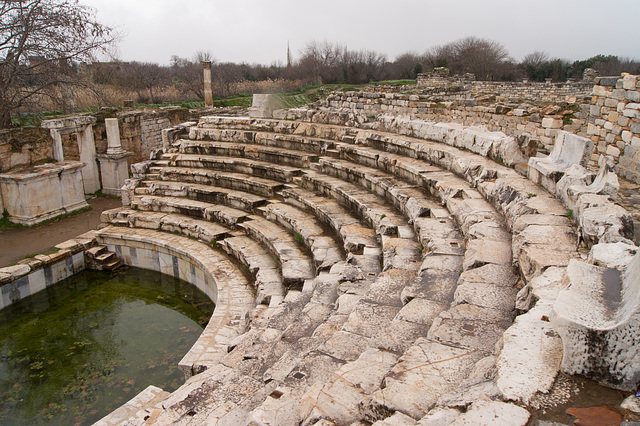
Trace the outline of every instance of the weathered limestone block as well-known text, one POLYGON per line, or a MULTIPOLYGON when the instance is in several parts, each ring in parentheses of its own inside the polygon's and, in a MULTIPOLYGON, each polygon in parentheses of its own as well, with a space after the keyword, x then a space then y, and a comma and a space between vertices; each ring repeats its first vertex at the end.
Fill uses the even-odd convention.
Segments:
POLYGON ((532 397, 538 392, 545 393, 549 391, 555 380, 562 355, 562 342, 549 321, 552 311, 552 305, 549 301, 540 302, 527 313, 516 317, 515 323, 504 332, 502 339, 502 348, 498 357, 498 363, 497 386, 507 400, 512 400, 528 404, 532 397))
POLYGON ((427 336, 431 340, 455 347, 478 351, 486 355, 493 354, 496 350, 495 345, 505 331, 511 324, 513 314, 500 312, 493 309, 467 304, 461 304, 441 313, 434 321, 427 336))
POLYGON ((586 375, 608 386, 624 390, 635 390, 640 382, 640 355, 637 350, 640 340, 640 316, 637 311, 640 304, 640 254, 636 254, 624 272, 592 265, 572 259, 567 268, 567 287, 561 291, 554 307, 553 325, 563 339, 563 349, 562 370, 568 373, 586 375))
POLYGON ((617 269, 623 271, 630 263, 634 255, 638 254, 638 246, 621 241, 614 243, 600 243, 593 246, 592 245, 587 261, 592 264, 612 269, 617 269))
POLYGON ((530 414, 527 410, 514 404, 491 400, 486 397, 476 402, 470 407, 468 411, 462 414, 449 425, 454 426, 491 425, 498 425, 503 423, 515 426, 523 426, 527 424, 529 420, 530 414))
POLYGON ((556 191, 556 183, 560 180, 567 168, 573 164, 579 164, 586 167, 594 148, 593 142, 589 139, 582 137, 563 131, 559 131, 556 137, 553 150, 549 156, 544 158, 533 157, 529 159, 529 178, 534 182, 541 185, 554 195, 556 191))
POLYGON ((608 196, 587 193, 580 196, 577 201, 575 208, 574 215, 578 219, 580 237, 590 246, 599 242, 606 243, 613 243, 621 241, 631 243, 634 237, 633 220, 631 214, 619 205, 612 202, 608 196))
POLYGON ((89 207, 85 199, 81 170, 85 165, 81 162, 65 161, 56 163, 49 163, 0 175, 0 186, 4 207, 8 213, 10 221, 30 226, 63 214, 72 212, 89 207))
POLYGON ((407 414, 416 419, 423 417, 430 409, 434 407, 440 397, 465 380, 469 372, 473 370, 475 363, 483 357, 480 352, 466 349, 461 349, 429 341, 422 338, 416 341, 415 345, 408 349, 384 379, 385 387, 374 392, 370 400, 362 402, 366 411, 375 412, 375 407, 384 407, 407 414))

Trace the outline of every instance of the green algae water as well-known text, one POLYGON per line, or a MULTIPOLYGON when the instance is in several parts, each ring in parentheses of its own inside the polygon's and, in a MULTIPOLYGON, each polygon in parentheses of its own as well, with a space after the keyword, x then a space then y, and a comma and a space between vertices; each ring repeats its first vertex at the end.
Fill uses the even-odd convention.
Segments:
POLYGON ((184 382, 184 375, 178 368, 178 362, 196 341, 212 314, 214 305, 203 293, 188 283, 156 272, 126 267, 119 273, 84 271, 0 311, 0 425, 81 425, 93 423, 123 404, 151 384, 172 392, 184 382))

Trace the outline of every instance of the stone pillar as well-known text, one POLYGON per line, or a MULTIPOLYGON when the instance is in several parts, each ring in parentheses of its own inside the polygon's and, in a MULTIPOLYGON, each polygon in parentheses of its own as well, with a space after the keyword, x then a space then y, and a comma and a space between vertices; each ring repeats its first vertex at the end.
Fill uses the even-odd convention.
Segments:
POLYGON ((107 154, 119 154, 124 152, 121 145, 120 135, 119 128, 119 123, 117 118, 105 118, 105 125, 108 145, 107 154))
POLYGON ((204 99, 206 107, 213 107, 212 83, 211 61, 202 61, 204 77, 204 99))
POLYGON ((63 152, 62 141, 60 132, 56 129, 50 129, 50 133, 53 139, 53 159, 56 161, 64 161, 64 156, 63 152))
POLYGON ((82 173, 84 185, 85 194, 92 194, 99 190, 100 190, 100 183, 96 152, 93 131, 93 124, 87 124, 83 130, 77 133, 77 138, 80 156, 80 161, 85 162, 86 163, 86 167, 82 169, 82 173))
POLYGON ((121 196, 121 188, 129 176, 127 162, 127 158, 134 153, 127 152, 122 149, 121 145, 118 118, 106 118, 105 125, 107 134, 108 148, 106 154, 102 155, 98 155, 100 166, 102 181, 102 192, 108 195, 121 196))

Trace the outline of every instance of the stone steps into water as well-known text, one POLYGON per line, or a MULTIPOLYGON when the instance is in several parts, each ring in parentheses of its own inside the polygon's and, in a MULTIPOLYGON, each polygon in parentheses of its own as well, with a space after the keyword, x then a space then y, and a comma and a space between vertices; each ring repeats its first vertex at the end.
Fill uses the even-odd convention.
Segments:
MULTIPOLYGON (((278 225, 258 216, 234 209, 209 203, 175 197, 136 196, 131 204, 134 209, 169 213, 179 213, 191 218, 204 219, 245 231, 245 233, 268 247, 281 265, 283 283, 287 286, 301 287, 305 280, 315 277, 315 266, 313 258, 299 248, 293 235, 278 225)), ((321 264, 325 259, 319 259, 317 263, 321 264)))
POLYGON ((187 281, 196 286, 216 303, 216 308, 208 324, 199 339, 178 364, 188 377, 216 365, 222 357, 226 355, 233 340, 243 333, 247 315, 255 307, 255 299, 247 279, 236 264, 230 261, 226 255, 201 242, 183 236, 147 229, 108 226, 95 232, 96 239, 101 244, 107 245, 111 251, 120 252, 128 265, 157 270, 187 281))

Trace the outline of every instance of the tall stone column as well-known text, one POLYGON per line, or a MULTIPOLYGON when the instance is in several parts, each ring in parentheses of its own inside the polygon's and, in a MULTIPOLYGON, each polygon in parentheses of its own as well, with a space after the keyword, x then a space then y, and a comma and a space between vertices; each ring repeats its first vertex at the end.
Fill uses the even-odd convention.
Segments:
POLYGON ((82 169, 82 173, 84 185, 85 194, 92 194, 100 189, 100 183, 95 145, 95 142, 93 132, 93 124, 89 124, 85 126, 83 130, 77 133, 77 138, 80 156, 80 161, 85 162, 86 163, 86 167, 82 169))
POLYGON ((202 61, 203 68, 204 84, 204 96, 205 106, 209 107, 213 106, 212 84, 211 61, 202 61))
POLYGON ((64 161, 64 156, 62 142, 62 137, 58 129, 50 129, 50 133, 53 139, 53 159, 56 161, 64 161))
POLYGON ((128 170, 127 157, 134 155, 122 149, 119 130, 118 118, 106 118, 105 123, 108 146, 106 154, 98 155, 98 159, 100 163, 102 182, 102 190, 104 194, 119 196, 121 195, 121 188, 129 176, 128 170))

